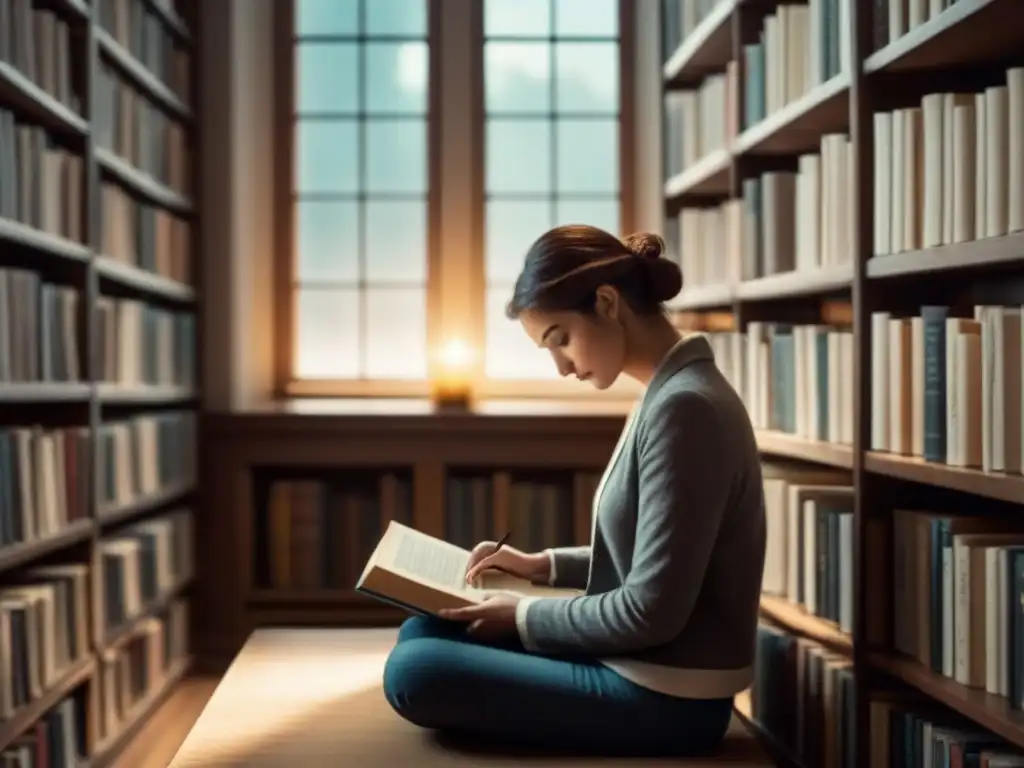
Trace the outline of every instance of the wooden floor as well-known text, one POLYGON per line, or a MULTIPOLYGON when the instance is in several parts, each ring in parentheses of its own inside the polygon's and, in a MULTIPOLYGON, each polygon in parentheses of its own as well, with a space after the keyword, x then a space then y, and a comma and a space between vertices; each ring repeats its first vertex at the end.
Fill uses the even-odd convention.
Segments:
POLYGON ((722 753, 714 759, 685 761, 537 758, 456 750, 440 743, 430 734, 399 719, 387 705, 380 692, 381 670, 395 637, 395 630, 278 629, 257 631, 218 686, 213 679, 190 679, 172 697, 118 761, 118 768, 297 768, 331 765, 391 768, 396 765, 439 766, 519 766, 585 768, 598 765, 672 765, 681 768, 709 768, 718 764, 736 768, 759 768, 774 765, 736 719, 722 753))
POLYGON ((113 768, 167 768, 215 691, 220 678, 214 676, 195 676, 184 679, 126 747, 114 763, 113 768))

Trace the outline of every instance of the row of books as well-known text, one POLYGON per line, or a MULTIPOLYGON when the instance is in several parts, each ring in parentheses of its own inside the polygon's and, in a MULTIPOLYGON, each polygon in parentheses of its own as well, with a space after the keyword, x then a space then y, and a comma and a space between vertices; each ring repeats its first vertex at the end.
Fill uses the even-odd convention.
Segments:
POLYGON ((83 242, 84 232, 82 215, 83 161, 80 156, 55 143, 42 128, 17 118, 12 112, 0 108, 0 217, 57 236, 79 243, 83 242))
POLYGON ((762 463, 767 533, 766 553, 762 591, 802 607, 807 613, 834 624, 847 633, 853 632, 853 507, 854 497, 850 474, 837 470, 788 462, 773 461, 762 463))
POLYGON ((852 662, 850 658, 805 638, 795 636, 772 624, 762 621, 757 630, 755 665, 755 677, 750 696, 751 718, 802 765, 836 768, 858 768, 865 765, 880 768, 888 763, 855 762, 856 732, 854 725, 856 702, 852 662))
POLYGON ((186 104, 190 103, 189 70, 190 59, 187 52, 176 44, 176 40, 161 17, 153 12, 147 0, 98 0, 97 7, 99 23, 113 39, 131 53, 144 67, 163 83, 186 104))
POLYGON ((813 440, 852 445, 854 429, 853 408, 853 370, 854 348, 852 331, 843 326, 799 325, 754 321, 748 323, 745 332, 729 331, 707 333, 719 368, 744 400, 755 429, 780 431, 813 440))
POLYGON ((937 17, 948 9, 958 4, 961 0, 874 0, 873 23, 873 48, 877 50, 897 41, 905 35, 925 23, 937 17))
POLYGON ((88 566, 80 564, 37 566, 21 575, 19 584, 0 587, 0 644, 7 652, 0 657, 0 721, 9 720, 30 703, 38 699, 57 684, 63 675, 90 652, 89 616, 91 599, 88 566))
POLYGON ((786 272, 847 264, 851 262, 854 225, 854 196, 849 193, 852 178, 852 145, 846 134, 826 134, 821 139, 819 152, 799 156, 797 171, 776 171, 743 180, 742 279, 751 279, 786 272))
POLYGON ((507 471, 492 474, 452 475, 447 480, 445 523, 445 539, 469 550, 481 541, 494 540, 510 532, 509 545, 528 552, 536 552, 550 547, 569 546, 587 543, 589 536, 582 542, 577 535, 577 517, 590 520, 590 507, 600 476, 594 473, 580 471, 562 478, 532 480, 512 477, 507 471), (495 525, 507 525, 507 530, 497 530, 495 525))
MULTIPOLYGON (((411 477, 387 471, 376 480, 314 477, 256 479, 256 536, 254 581, 258 587, 269 589, 351 589, 391 520, 414 526, 411 477)), ((511 530, 510 545, 530 552, 589 541, 591 504, 600 477, 591 471, 567 472, 563 478, 517 478, 505 471, 493 473, 453 474, 446 481, 443 539, 468 550, 484 540, 495 540, 511 530)))
POLYGON ((853 197, 848 193, 852 177, 852 145, 845 134, 828 134, 822 137, 819 152, 800 155, 797 171, 774 171, 744 179, 741 198, 729 200, 714 206, 683 208, 675 219, 668 221, 669 239, 678 255, 688 287, 723 285, 784 273, 806 271, 852 263, 853 197))
POLYGON ((145 414, 122 420, 105 422, 98 429, 97 449, 99 458, 100 484, 98 498, 100 515, 169 491, 178 490, 191 486, 196 480, 196 452, 197 430, 195 413, 190 411, 170 411, 157 414, 145 414))
POLYGON ((669 176, 682 172, 717 150, 729 149, 731 139, 736 133, 735 111, 732 106, 735 102, 738 73, 732 61, 725 72, 708 75, 697 88, 690 90, 669 91, 665 96, 665 133, 664 144, 666 172, 669 176))
POLYGON ((58 534, 72 524, 89 516, 90 464, 89 430, 85 427, 46 429, 38 427, 0 427, 0 554, 4 547, 48 539, 58 534))
POLYGON ((1018 128, 1024 116, 1024 66, 1007 70, 1004 81, 976 93, 939 92, 926 95, 918 106, 874 114, 874 253, 882 255, 996 237, 1024 230, 1024 138, 1018 128))
POLYGON ((81 113, 81 98, 74 90, 73 67, 71 52, 71 31, 68 22, 50 8, 37 5, 31 0, 5 0, 0 6, 0 62, 10 65, 56 100, 76 113, 81 113))
POLYGON ((0 267, 0 382, 73 382, 81 379, 78 325, 80 294, 76 289, 43 281, 37 273, 26 269, 0 267))
POLYGON ((973 317, 957 317, 947 305, 923 306, 918 317, 894 317, 888 312, 872 313, 872 376, 871 389, 872 449, 917 457, 954 466, 1017 474, 1024 472, 1022 425, 1024 363, 1022 359, 1022 307, 976 306, 973 317))
POLYGON ((76 692, 64 698, 8 746, 0 750, 0 765, 4 768, 52 768, 87 764, 89 753, 86 724, 88 710, 83 688, 79 688, 76 692))
POLYGON ((161 109, 147 96, 136 89, 111 68, 101 63, 97 70, 96 106, 93 121, 97 146, 106 150, 180 195, 189 196, 191 185, 188 148, 185 128, 161 109))
POLYGON ((96 361, 101 381, 130 386, 166 386, 193 387, 196 380, 196 360, 195 315, 191 312, 174 310, 133 299, 118 299, 111 296, 102 296, 97 301, 98 324, 96 361))
POLYGON ((743 220, 742 200, 730 200, 715 206, 682 208, 676 217, 667 221, 667 240, 669 253, 674 254, 683 272, 686 288, 732 284, 741 279, 742 247, 741 229, 743 220))
POLYGON ((848 70, 849 66, 849 49, 852 32, 849 15, 849 3, 844 0, 810 0, 805 4, 781 4, 765 18, 758 42, 745 45, 743 51, 745 66, 743 128, 749 128, 802 97, 815 87, 848 70))
POLYGON ((413 520, 412 482, 405 474, 386 472, 376 479, 359 478, 350 480, 312 477, 272 479, 257 491, 255 581, 259 587, 279 589, 352 589, 390 520, 411 525, 413 520))
POLYGON ((153 691, 160 689, 175 670, 189 656, 189 619, 187 602, 179 598, 170 602, 165 610, 140 622, 137 633, 101 652, 98 679, 102 692, 99 716, 101 739, 109 739, 121 731, 137 709, 153 691))
POLYGON ((914 658, 937 673, 956 680, 960 684, 1004 698, 1015 710, 1024 708, 1024 529, 1006 520, 898 509, 893 516, 893 613, 893 645, 896 650, 914 658))
POLYGON ((137 199, 121 186, 111 183, 102 183, 101 188, 100 210, 101 214, 101 253, 121 263, 186 284, 192 283, 191 248, 191 230, 189 222, 158 206, 137 199))
MULTIPOLYGON (((72 382, 81 380, 78 321, 79 292, 71 288, 45 282, 33 271, 0 268, 0 382, 72 382)), ((97 299, 98 331, 95 339, 97 346, 95 359, 100 381, 129 385, 168 385, 188 387, 195 383, 195 314, 148 304, 138 300, 102 296, 97 299)))
POLYGON ((663 0, 662 7, 662 31, 665 56, 670 57, 675 50, 718 5, 722 4, 726 0, 663 0))
POLYGON ((150 612, 152 608, 173 595, 194 573, 193 550, 193 522, 191 512, 185 509, 174 509, 156 518, 134 523, 99 541, 98 549, 102 578, 100 627, 105 636, 118 633, 150 612))
POLYGON ((873 693, 867 703, 869 715, 869 742, 857 744, 855 725, 856 696, 852 659, 765 621, 758 626, 755 679, 751 694, 751 717, 780 743, 800 765, 842 768, 914 768, 922 765, 1011 767, 1024 765, 1024 752, 958 714, 936 708, 934 702, 917 693, 900 689, 873 693), (860 760, 855 761, 855 746, 860 760))

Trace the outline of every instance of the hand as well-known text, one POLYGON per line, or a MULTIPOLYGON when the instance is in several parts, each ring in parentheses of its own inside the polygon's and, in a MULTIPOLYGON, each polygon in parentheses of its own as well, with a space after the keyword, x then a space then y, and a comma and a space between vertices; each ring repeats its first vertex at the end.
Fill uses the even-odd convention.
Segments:
POLYGON ((528 554, 507 545, 502 546, 500 550, 494 551, 496 542, 484 541, 473 548, 467 567, 466 580, 470 584, 484 571, 490 568, 494 568, 515 576, 534 581, 543 581, 547 578, 550 566, 548 556, 543 553, 528 554))
POLYGON ((503 594, 491 597, 480 603, 460 608, 440 610, 439 616, 444 619, 470 622, 467 630, 471 635, 484 639, 498 639, 516 633, 515 611, 521 597, 503 594))

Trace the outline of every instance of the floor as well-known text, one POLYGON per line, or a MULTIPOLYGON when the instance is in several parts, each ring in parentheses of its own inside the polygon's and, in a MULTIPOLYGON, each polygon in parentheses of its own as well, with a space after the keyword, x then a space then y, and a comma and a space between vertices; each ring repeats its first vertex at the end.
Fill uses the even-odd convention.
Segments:
POLYGON ((212 696, 220 680, 217 676, 196 676, 188 677, 178 685, 167 699, 146 723, 121 753, 112 768, 167 768, 212 696))
POLYGON ((218 686, 211 680, 189 680, 176 695, 177 707, 165 707, 147 727, 152 736, 141 735, 118 762, 118 768, 296 768, 338 765, 371 768, 414 764, 421 768, 437 766, 519 766, 583 768, 600 765, 671 765, 690 768, 730 765, 734 768, 756 768, 773 765, 753 739, 736 720, 724 751, 713 760, 659 761, 534 757, 476 752, 439 744, 431 735, 400 720, 387 705, 380 693, 381 670, 396 633, 392 630, 267 629, 256 632, 218 686), (195 715, 208 699, 199 721, 195 715))

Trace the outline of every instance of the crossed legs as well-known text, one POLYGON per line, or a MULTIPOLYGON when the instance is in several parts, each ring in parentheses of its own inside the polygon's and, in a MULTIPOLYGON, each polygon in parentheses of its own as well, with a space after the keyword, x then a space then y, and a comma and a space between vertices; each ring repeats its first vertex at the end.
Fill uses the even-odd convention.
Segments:
POLYGON ((707 753, 719 744, 731 717, 732 699, 698 700, 666 696, 634 684, 595 660, 544 656, 527 652, 514 638, 499 644, 485 644, 466 635, 463 625, 425 617, 413 617, 405 622, 384 670, 384 692, 389 703, 400 716, 417 725, 446 732, 463 733, 519 746, 605 755, 644 755, 681 756, 707 753))

